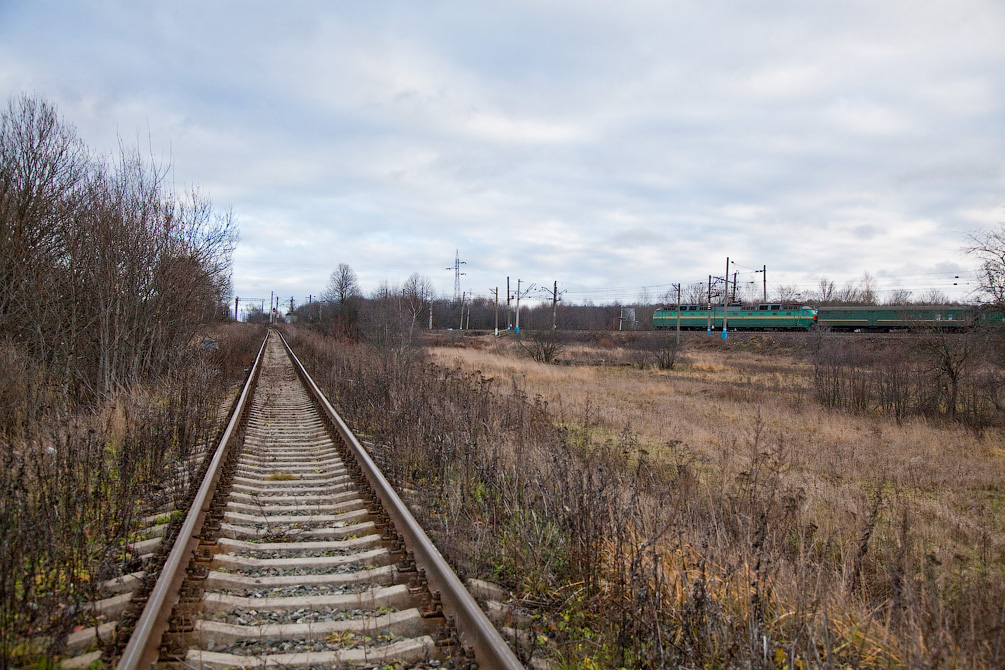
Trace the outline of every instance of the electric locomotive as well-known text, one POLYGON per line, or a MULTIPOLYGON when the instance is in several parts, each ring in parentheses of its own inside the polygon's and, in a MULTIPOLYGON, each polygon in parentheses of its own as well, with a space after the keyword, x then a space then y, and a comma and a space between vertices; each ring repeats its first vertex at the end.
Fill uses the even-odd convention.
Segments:
MULTIPOLYGON (((797 304, 773 303, 760 304, 754 309, 743 309, 741 302, 728 304, 725 312, 727 329, 739 331, 749 330, 768 331, 809 331, 815 327, 817 320, 817 310, 811 307, 797 304)), ((679 313, 676 306, 668 306, 654 313, 653 322, 655 330, 676 330, 679 320, 681 330, 721 330, 723 323, 723 306, 714 304, 711 309, 702 305, 681 305, 679 313)))

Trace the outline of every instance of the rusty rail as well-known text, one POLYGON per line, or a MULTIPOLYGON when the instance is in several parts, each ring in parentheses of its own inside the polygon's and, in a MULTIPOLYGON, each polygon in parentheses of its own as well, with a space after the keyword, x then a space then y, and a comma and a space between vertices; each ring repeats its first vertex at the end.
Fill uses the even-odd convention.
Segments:
POLYGON ((162 637, 167 628, 172 611, 179 598, 179 590, 185 577, 187 567, 198 545, 202 527, 221 473, 221 468, 228 451, 230 439, 240 424, 256 383, 269 333, 263 342, 227 427, 219 443, 209 467, 169 555, 149 596, 143 611, 116 666, 117 670, 137 670, 150 668, 157 660, 162 637))
POLYGON ((414 518, 371 458, 313 380, 280 333, 281 338, 298 373, 353 455, 397 530, 403 536, 407 549, 412 553, 418 567, 423 568, 431 590, 439 593, 446 614, 452 615, 462 643, 471 648, 481 668, 519 669, 523 666, 414 518))

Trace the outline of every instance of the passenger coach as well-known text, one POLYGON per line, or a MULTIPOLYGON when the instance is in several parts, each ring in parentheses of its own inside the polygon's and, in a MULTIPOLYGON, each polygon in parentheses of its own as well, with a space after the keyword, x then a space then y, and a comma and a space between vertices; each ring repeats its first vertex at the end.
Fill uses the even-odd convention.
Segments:
POLYGON ((853 332, 887 332, 897 330, 917 330, 936 329, 946 331, 959 331, 980 326, 1002 323, 1002 316, 1000 312, 967 305, 905 305, 901 306, 833 306, 821 307, 818 312, 818 324, 836 331, 853 332))

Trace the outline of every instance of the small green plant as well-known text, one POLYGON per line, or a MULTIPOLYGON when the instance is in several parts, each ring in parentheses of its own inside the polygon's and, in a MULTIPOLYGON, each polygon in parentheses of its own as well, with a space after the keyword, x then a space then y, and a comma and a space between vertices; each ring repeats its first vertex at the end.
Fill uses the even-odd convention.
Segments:
POLYGON ((326 637, 326 641, 330 644, 344 646, 350 646, 357 643, 357 636, 355 632, 351 631, 336 631, 331 633, 326 637))

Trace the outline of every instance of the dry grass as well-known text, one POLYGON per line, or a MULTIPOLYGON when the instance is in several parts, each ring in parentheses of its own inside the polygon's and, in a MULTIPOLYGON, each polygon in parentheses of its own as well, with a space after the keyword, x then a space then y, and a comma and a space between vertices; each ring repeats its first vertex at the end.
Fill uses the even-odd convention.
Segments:
POLYGON ((541 616, 532 625, 540 648, 519 650, 524 660, 541 653, 565 667, 878 668, 905 667, 1000 667, 1005 655, 1005 587, 998 485, 1002 470, 1000 440, 985 424, 981 437, 942 417, 933 423, 840 412, 820 405, 818 368, 807 364, 819 343, 809 338, 744 337, 724 344, 693 338, 677 368, 667 373, 639 366, 656 338, 630 333, 565 339, 559 366, 535 363, 518 343, 486 337, 442 337, 426 353, 402 350, 393 356, 304 334, 297 343, 353 428, 369 439, 374 456, 391 480, 410 491, 412 510, 461 572, 501 582, 541 616))
MULTIPOLYGON (((540 396, 559 422, 611 439, 630 431, 653 459, 686 460, 700 476, 702 496, 722 496, 767 459, 777 463, 775 486, 798 503, 805 526, 813 529, 815 538, 833 538, 836 546, 855 547, 866 523, 866 512, 879 491, 878 508, 866 539, 874 555, 897 555, 900 527, 908 527, 912 542, 932 572, 930 577, 944 584, 977 573, 991 579, 1005 579, 1005 455, 1000 430, 972 431, 963 426, 909 418, 900 424, 889 418, 832 411, 812 401, 812 367, 798 355, 760 353, 728 348, 688 351, 686 363, 676 371, 639 370, 623 363, 617 350, 579 345, 573 353, 576 365, 545 365, 517 355, 509 342, 488 342, 472 348, 433 348, 429 354, 438 365, 472 371, 495 379, 494 387, 505 393, 516 389, 531 397, 540 396)), ((793 574, 790 586, 777 581, 775 597, 795 601, 798 578, 793 574)))
MULTIPOLYGON (((19 397, 17 410, 3 415, 0 427, 0 525, 5 531, 0 550, 0 668, 55 667, 67 633, 77 624, 91 624, 85 604, 108 596, 101 586, 104 581, 139 569, 147 569, 125 545, 136 538, 142 516, 174 508, 183 510, 189 497, 185 482, 198 481, 199 460, 189 458, 210 447, 218 434, 217 416, 228 389, 256 352, 264 330, 235 325, 218 329, 219 349, 211 353, 199 348, 176 354, 170 374, 94 403, 32 409, 33 396, 19 397), (225 366, 230 358, 244 363, 225 366)), ((172 515, 170 521, 180 521, 180 513, 172 515)), ((60 381, 42 378, 55 386, 60 381)))

